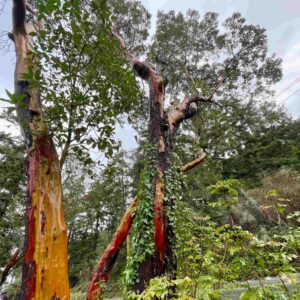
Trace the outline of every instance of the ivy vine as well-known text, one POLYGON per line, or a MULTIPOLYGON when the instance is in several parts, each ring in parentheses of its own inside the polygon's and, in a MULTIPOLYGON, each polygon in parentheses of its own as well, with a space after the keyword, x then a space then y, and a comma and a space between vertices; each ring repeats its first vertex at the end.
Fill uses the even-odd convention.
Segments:
POLYGON ((139 281, 138 274, 139 266, 145 261, 148 256, 152 256, 154 253, 154 239, 153 204, 153 195, 152 180, 156 173, 155 164, 156 166, 156 161, 155 150, 152 145, 147 144, 145 147, 145 157, 143 161, 143 168, 140 175, 137 194, 139 200, 135 218, 131 234, 131 250, 128 256, 128 260, 125 272, 125 283, 126 293, 133 290, 134 284, 139 281))
MULTIPOLYGON (((165 188, 166 190, 164 198, 165 206, 165 211, 169 224, 173 228, 175 228, 177 219, 176 217, 177 205, 178 201, 182 201, 184 192, 186 187, 185 182, 185 177, 184 173, 180 171, 180 167, 182 164, 178 156, 175 153, 172 158, 172 162, 170 167, 165 173, 165 188)), ((175 249, 176 245, 176 233, 174 230, 175 237, 169 241, 172 244, 172 248, 175 249)))

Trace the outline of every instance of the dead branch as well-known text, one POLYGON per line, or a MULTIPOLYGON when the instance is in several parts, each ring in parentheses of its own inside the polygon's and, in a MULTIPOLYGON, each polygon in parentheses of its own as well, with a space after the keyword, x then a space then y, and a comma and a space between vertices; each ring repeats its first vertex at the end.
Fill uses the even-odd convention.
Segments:
MULTIPOLYGON (((171 106, 168 114, 167 115, 170 131, 173 134, 179 126, 182 121, 188 119, 192 117, 196 114, 198 107, 199 103, 202 102, 210 103, 223 107, 219 103, 213 100, 213 97, 219 89, 232 74, 232 72, 227 72, 230 66, 236 59, 234 56, 226 65, 223 74, 221 78, 208 97, 204 97, 202 94, 198 93, 191 97, 189 96, 185 96, 184 100, 180 102, 178 101, 174 101, 171 106)), ((195 85, 195 81, 188 72, 187 65, 185 65, 184 68, 186 77, 195 85)))
MULTIPOLYGON (((221 78, 217 85, 215 86, 212 92, 208 98, 206 98, 206 101, 212 101, 212 99, 215 94, 224 83, 228 77, 229 78, 232 75, 230 74, 223 74, 221 78)), ((215 101, 214 103, 216 103, 215 101)))
POLYGON ((196 94, 196 95, 192 97, 188 96, 185 96, 184 100, 180 102, 178 101, 173 101, 172 105, 170 106, 169 111, 167 115, 168 125, 169 123, 170 134, 174 134, 176 130, 179 126, 182 121, 188 119, 192 117, 196 114, 198 108, 198 104, 201 102, 207 102, 206 98, 200 94, 196 94))
POLYGON ((125 57, 132 65, 133 70, 135 71, 138 76, 144 80, 147 80, 150 76, 151 75, 155 75, 156 73, 155 66, 148 62, 143 62, 138 59, 130 52, 126 50, 126 47, 124 39, 117 33, 114 31, 112 31, 112 35, 119 41, 120 45, 120 46, 124 51, 125 57))
POLYGON ((122 49, 126 50, 126 47, 124 39, 118 34, 114 31, 111 32, 114 37, 118 40, 122 49))
POLYGON ((31 13, 35 16, 37 15, 35 11, 32 7, 27 1, 25 4, 25 6, 27 11, 31 13))

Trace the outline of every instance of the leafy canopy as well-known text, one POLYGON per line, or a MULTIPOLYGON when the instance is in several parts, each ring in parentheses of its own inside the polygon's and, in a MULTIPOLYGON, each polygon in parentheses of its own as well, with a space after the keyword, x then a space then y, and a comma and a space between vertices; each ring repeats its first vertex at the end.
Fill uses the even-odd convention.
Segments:
POLYGON ((65 150, 74 152, 87 163, 91 162, 89 150, 96 148, 104 153, 107 157, 112 155, 114 149, 118 146, 113 137, 116 124, 134 106, 139 94, 134 77, 126 61, 121 54, 119 43, 111 35, 112 25, 110 8, 105 1, 65 1, 53 0, 51 1, 38 1, 39 19, 45 20, 45 25, 43 30, 33 34, 36 40, 34 54, 39 59, 40 65, 36 70, 31 70, 28 75, 32 84, 36 83, 40 84, 45 112, 57 145, 65 150))

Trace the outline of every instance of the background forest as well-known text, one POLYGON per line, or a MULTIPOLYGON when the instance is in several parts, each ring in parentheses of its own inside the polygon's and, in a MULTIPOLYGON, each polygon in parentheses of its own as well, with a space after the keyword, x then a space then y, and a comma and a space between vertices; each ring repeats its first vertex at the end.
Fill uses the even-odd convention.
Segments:
MULTIPOLYGON (((115 232, 126 209, 136 195, 140 195, 141 179, 151 160, 152 145, 149 135, 149 121, 151 117, 149 106, 149 88, 141 71, 136 68, 130 57, 137 57, 164 78, 165 108, 168 113, 188 95, 203 94, 209 101, 195 102, 186 113, 185 121, 177 131, 173 144, 170 172, 166 171, 166 199, 175 199, 174 209, 168 216, 174 226, 174 245, 176 260, 175 277, 166 275, 153 278, 146 289, 138 295, 130 289, 137 276, 134 272, 135 260, 146 259, 138 251, 147 251, 152 244, 140 230, 138 218, 119 254, 106 287, 106 297, 123 296, 129 299, 219 299, 226 296, 226 291, 239 287, 244 288, 239 299, 299 299, 300 209, 300 121, 292 117, 272 100, 274 86, 282 77, 281 60, 268 52, 266 31, 258 25, 250 24, 237 12, 222 23, 214 12, 203 14, 191 9, 187 13, 159 11, 157 17, 156 31, 150 38, 149 33, 151 16, 139 1, 120 0, 74 1, 29 1, 31 6, 46 21, 44 31, 30 34, 35 42, 34 53, 39 60, 38 69, 29 69, 26 79, 40 88, 46 124, 58 150, 61 169, 68 245, 68 273, 72 299, 85 299, 93 271, 115 232), (136 131, 137 148, 131 151, 125 151, 115 137, 116 126, 131 125, 136 131), (181 166, 198 157, 205 159, 198 166, 186 172, 180 171, 181 166), (266 283, 266 277, 279 278, 275 287, 266 283), (255 280, 261 284, 253 289, 249 282, 255 280), (97 154, 102 154, 103 160, 96 159, 97 154), (122 41, 126 46, 126 56, 123 48, 122 41)), ((0 135, 0 265, 0 291, 11 299, 18 299, 21 291, 22 253, 7 275, 4 269, 16 251, 24 247, 24 216, 26 192, 26 166, 24 159, 26 148, 22 136, 13 137, 1 130, 0 135)), ((0 117, 17 126, 20 122, 16 115, 21 98, 7 90, 7 108, 0 117)))

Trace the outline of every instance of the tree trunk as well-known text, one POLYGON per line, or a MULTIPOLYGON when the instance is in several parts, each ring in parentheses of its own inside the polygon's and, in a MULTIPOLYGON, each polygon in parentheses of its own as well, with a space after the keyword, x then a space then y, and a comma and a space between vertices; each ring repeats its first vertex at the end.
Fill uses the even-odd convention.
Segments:
MULTIPOLYGON (((131 64, 137 76, 144 80, 148 81, 150 92, 149 100, 150 108, 150 120, 149 129, 151 138, 150 144, 155 146, 156 156, 155 168, 156 172, 152 179, 152 183, 153 199, 149 200, 153 202, 154 244, 154 254, 143 254, 146 255, 145 259, 142 253, 134 262, 138 262, 137 273, 137 277, 134 283, 130 282, 133 286, 133 290, 139 294, 146 288, 150 280, 156 276, 161 276, 167 274, 174 279, 176 272, 176 259, 174 250, 175 240, 175 236, 173 224, 165 212, 174 213, 174 204, 176 199, 169 195, 168 202, 165 198, 166 189, 165 185, 166 181, 166 173, 171 165, 172 145, 174 136, 182 121, 195 115, 199 102, 206 102, 210 101, 213 95, 206 99, 202 95, 198 94, 192 97, 186 96, 182 102, 174 102, 170 107, 169 113, 164 110, 164 81, 160 73, 160 65, 156 69, 150 64, 136 59, 130 52, 126 51, 125 43, 121 36, 114 32, 112 33, 120 43, 120 47, 124 50, 124 55, 131 64), (141 262, 141 256, 144 261, 141 262)), ((189 170, 202 163, 205 155, 201 155, 200 157, 182 167, 180 171, 184 172, 189 170)), ((142 226, 137 229, 139 234, 138 238, 143 238, 145 228, 142 226)), ((110 263, 110 257, 105 258, 103 255, 100 263, 104 257, 107 261, 102 263, 110 263)), ((147 228, 147 232, 151 232, 151 228, 147 228)), ((132 251, 138 250, 133 247, 132 251)), ((110 264, 109 272, 112 267, 110 264)))
POLYGON ((135 210, 138 200, 136 196, 126 211, 120 224, 110 243, 107 247, 100 260, 95 270, 91 281, 89 286, 87 298, 89 300, 95 300, 99 299, 99 294, 101 299, 103 298, 103 289, 100 285, 101 283, 106 284, 109 278, 110 272, 118 256, 120 250, 130 230, 134 217, 135 210))
MULTIPOLYGON (((89 287, 87 299, 90 300, 103 299, 105 285, 109 279, 110 273, 117 258, 120 250, 126 238, 127 238, 127 255, 131 250, 129 244, 130 241, 129 234, 136 212, 135 212, 138 201, 137 197, 135 197, 125 213, 118 228, 111 241, 104 252, 95 270, 91 281, 89 287), (101 282, 104 285, 101 287, 101 282)), ((173 227, 166 216, 166 233, 167 237, 166 248, 166 259, 167 261, 166 270, 174 279, 176 268, 176 257, 174 257, 174 250, 172 246, 175 240, 173 227)), ((201 156, 193 161, 186 164, 180 168, 179 172, 184 172, 188 171, 202 163, 204 161, 205 155, 201 153, 201 156)), ((153 258, 151 258, 146 263, 142 265, 143 269, 140 269, 140 274, 146 274, 151 279, 154 275, 153 258)), ((145 288, 145 284, 137 286, 137 288, 145 288)), ((171 205, 174 204, 175 199, 173 199, 171 205)))
POLYGON ((163 275, 166 269, 166 244, 167 240, 166 231, 166 218, 164 204, 164 195, 165 193, 164 178, 167 165, 167 159, 170 154, 167 149, 170 149, 167 145, 166 132, 164 116, 164 85, 163 78, 154 71, 149 69, 148 77, 148 81, 150 89, 150 120, 149 129, 151 136, 151 144, 156 146, 156 174, 153 179, 152 187, 154 194, 153 201, 154 223, 155 228, 154 233, 154 257, 148 256, 144 262, 139 266, 138 275, 139 280, 135 284, 134 288, 135 292, 139 293, 143 291, 153 277, 163 275))
POLYGON ((62 204, 62 191, 60 166, 55 147, 44 120, 38 87, 33 87, 24 77, 28 70, 35 67, 30 52, 32 48, 32 41, 28 35, 33 26, 25 23, 26 7, 24 0, 13 0, 13 38, 16 50, 15 95, 23 96, 17 107, 18 117, 25 138, 27 149, 27 177, 28 175, 25 227, 24 260, 22 278, 21 299, 70 299, 68 276, 67 245, 67 235, 62 204))

